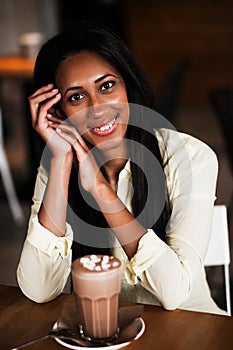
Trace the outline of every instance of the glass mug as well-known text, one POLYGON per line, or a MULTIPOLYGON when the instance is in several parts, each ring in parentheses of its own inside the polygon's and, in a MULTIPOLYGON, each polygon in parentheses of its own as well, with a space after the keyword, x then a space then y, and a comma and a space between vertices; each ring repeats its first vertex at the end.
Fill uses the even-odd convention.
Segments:
POLYGON ((120 286, 120 273, 121 261, 112 256, 102 255, 87 255, 77 259, 72 264, 72 268, 71 268, 75 299, 79 315, 80 323, 79 327, 81 336, 90 341, 95 340, 110 340, 114 339, 118 331, 118 313, 120 286))

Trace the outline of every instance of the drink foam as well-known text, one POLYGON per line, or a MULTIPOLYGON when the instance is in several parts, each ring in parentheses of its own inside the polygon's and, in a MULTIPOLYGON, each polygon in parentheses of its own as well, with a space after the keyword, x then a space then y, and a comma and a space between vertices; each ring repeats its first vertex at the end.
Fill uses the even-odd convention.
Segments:
POLYGON ((85 256, 81 258, 80 259, 80 263, 83 267, 84 268, 88 270, 93 271, 99 272, 108 270, 113 268, 117 268, 121 265, 120 264, 119 260, 112 256, 104 255, 95 255, 93 254, 89 256, 85 256))

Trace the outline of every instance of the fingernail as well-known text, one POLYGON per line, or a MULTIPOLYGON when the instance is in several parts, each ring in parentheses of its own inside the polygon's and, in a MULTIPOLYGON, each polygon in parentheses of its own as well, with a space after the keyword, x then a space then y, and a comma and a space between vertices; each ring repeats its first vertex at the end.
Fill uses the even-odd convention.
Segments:
POLYGON ((63 131, 59 128, 56 128, 56 130, 59 134, 60 133, 63 131))

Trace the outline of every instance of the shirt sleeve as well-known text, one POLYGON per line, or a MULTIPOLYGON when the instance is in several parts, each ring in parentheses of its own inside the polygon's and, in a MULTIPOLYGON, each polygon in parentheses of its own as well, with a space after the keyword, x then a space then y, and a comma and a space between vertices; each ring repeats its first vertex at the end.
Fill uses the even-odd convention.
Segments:
POLYGON ((33 199, 33 204, 31 210, 31 215, 29 221, 27 236, 25 240, 17 270, 17 278, 19 286, 26 296, 37 302, 46 302, 52 300, 62 292, 66 283, 70 273, 71 257, 71 247, 73 239, 73 233, 69 223, 66 224, 66 232, 64 237, 58 237, 41 225, 38 220, 38 213, 44 194, 47 182, 47 175, 45 169, 40 165, 36 181, 33 199))
POLYGON ((154 231, 149 229, 145 235, 140 240, 137 252, 127 266, 127 279, 134 284, 138 281, 155 296, 164 308, 169 310, 177 308, 188 299, 192 290, 195 286, 195 280, 203 266, 203 261, 208 245, 211 232, 213 211, 218 167, 217 158, 211 149, 200 141, 187 135, 183 136, 178 133, 178 139, 174 139, 172 132, 164 142, 168 145, 164 153, 165 165, 164 169, 166 177, 170 203, 172 211, 166 232, 166 243, 159 238, 154 231))

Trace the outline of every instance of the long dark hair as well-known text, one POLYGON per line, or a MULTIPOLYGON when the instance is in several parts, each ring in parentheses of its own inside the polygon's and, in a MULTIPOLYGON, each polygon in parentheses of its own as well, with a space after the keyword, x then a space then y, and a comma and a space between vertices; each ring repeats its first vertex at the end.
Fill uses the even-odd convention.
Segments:
MULTIPOLYGON (((152 228, 161 239, 165 240, 165 230, 169 215, 169 209, 167 205, 167 200, 163 205, 161 214, 157 220, 151 224, 149 218, 151 214, 157 211, 161 204, 157 202, 161 199, 161 195, 156 197, 149 205, 150 209, 142 211, 147 201, 148 194, 154 191, 158 188, 158 180, 154 170, 150 168, 147 157, 145 156, 144 147, 148 149, 163 167, 157 140, 152 131, 155 126, 152 120, 149 120, 150 113, 146 113, 146 117, 140 106, 145 107, 150 110, 154 110, 154 97, 153 90, 147 78, 134 59, 131 53, 125 44, 115 33, 101 25, 93 23, 86 23, 82 22, 50 39, 41 49, 37 58, 34 73, 35 89, 53 82, 55 83, 56 73, 61 61, 73 54, 83 51, 94 52, 101 56, 113 66, 117 70, 124 80, 126 87, 128 99, 131 108, 130 119, 135 118, 129 124, 127 131, 127 138, 137 144, 143 145, 143 148, 130 147, 131 168, 134 192, 132 200, 132 207, 135 218, 141 213, 140 218, 141 223, 147 228, 152 228)), ((82 220, 78 224, 77 232, 78 242, 82 241, 81 236, 86 237, 87 233, 85 223, 90 223, 93 227, 108 227, 102 213, 94 209, 84 200, 79 188, 78 184, 78 173, 73 166, 70 181, 69 202, 73 210, 82 220)), ((77 246, 75 257, 88 253, 101 251, 100 247, 96 249, 80 242, 77 246)), ((162 191, 162 201, 166 194, 166 186, 159 190, 162 191)), ((93 200, 89 197, 88 201, 89 203, 93 200)), ((71 224, 73 219, 71 214, 71 224)), ((89 226, 88 231, 91 230, 89 226)))

